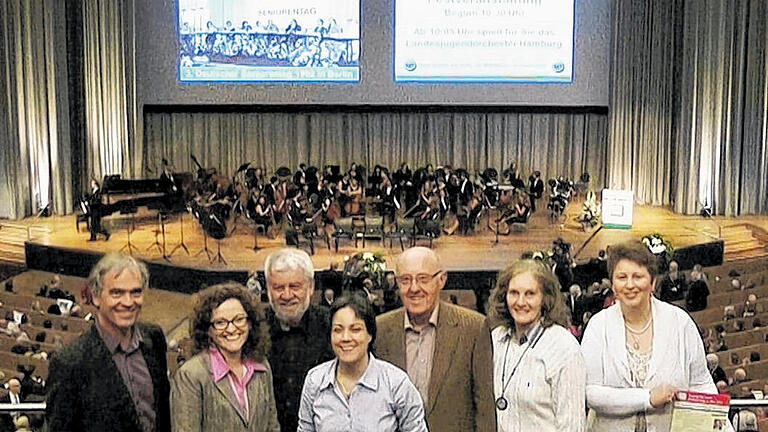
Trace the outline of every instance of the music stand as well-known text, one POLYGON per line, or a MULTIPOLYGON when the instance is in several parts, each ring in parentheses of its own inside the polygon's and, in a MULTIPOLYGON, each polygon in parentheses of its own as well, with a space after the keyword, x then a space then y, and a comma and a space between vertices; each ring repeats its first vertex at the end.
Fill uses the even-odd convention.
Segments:
POLYGON ((184 241, 184 230, 183 226, 184 212, 180 213, 180 242, 173 248, 168 256, 170 258, 180 247, 190 256, 190 252, 184 241))
MULTIPOLYGON (((494 231, 495 235, 494 245, 498 244, 499 242, 499 227, 501 219, 503 216, 502 212, 498 207, 496 208, 497 212, 495 220, 495 227, 494 231)), ((489 213, 489 218, 491 217, 489 213)), ((490 218, 489 220, 489 225, 490 223, 490 218)))
POLYGON ((262 248, 258 246, 258 242, 257 237, 259 229, 261 228, 266 235, 266 230, 265 226, 260 224, 254 223, 253 226, 253 239, 254 241, 252 249, 253 251, 257 251, 261 249, 262 248))
POLYGON ((145 249, 148 251, 154 248, 156 248, 161 254, 162 252, 164 256, 162 245, 159 241, 159 236, 161 232, 160 224, 161 222, 159 214, 158 217, 156 228, 154 231, 155 237, 155 242, 145 249))
POLYGON ((239 201, 238 200, 232 210, 233 214, 234 212, 233 225, 231 230, 229 233, 230 236, 234 234, 237 228, 237 224, 239 216, 242 211, 239 201), (240 211, 238 211, 238 207, 240 207, 240 211))
POLYGON ((201 230, 203 231, 204 239, 204 248, 197 252, 195 256, 193 257, 197 257, 203 253, 205 253, 210 262, 211 258, 211 252, 208 247, 208 243, 207 241, 208 237, 207 232, 201 225, 201 230))
POLYGON ((158 215, 159 220, 161 225, 162 245, 162 258, 165 260, 170 262, 169 257, 166 252, 167 251, 166 246, 165 224, 165 220, 168 215, 165 211, 160 211, 158 215))
POLYGON ((134 216, 136 212, 136 208, 132 208, 127 210, 130 215, 130 219, 129 223, 126 227, 127 233, 127 241, 125 245, 118 251, 122 252, 127 249, 129 255, 132 256, 134 251, 138 253, 138 248, 132 244, 131 239, 131 232, 133 231, 134 223, 134 216))
POLYGON ((209 261, 213 264, 214 263, 219 263, 224 265, 228 265, 221 252, 221 239, 216 239, 217 245, 217 252, 215 257, 209 261))

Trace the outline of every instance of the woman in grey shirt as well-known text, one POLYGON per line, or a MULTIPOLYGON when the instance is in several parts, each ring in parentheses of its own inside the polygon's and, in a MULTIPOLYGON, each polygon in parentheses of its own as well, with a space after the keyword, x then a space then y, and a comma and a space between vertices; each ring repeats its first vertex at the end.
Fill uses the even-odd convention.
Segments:
POLYGON ((347 432, 387 431, 416 432, 427 431, 423 403, 417 390, 404 371, 387 362, 375 358, 371 351, 372 344, 376 336, 375 315, 368 300, 357 294, 346 294, 335 301, 330 310, 331 328, 331 343, 336 359, 323 363, 309 371, 304 383, 300 404, 298 432, 320 431, 347 432))

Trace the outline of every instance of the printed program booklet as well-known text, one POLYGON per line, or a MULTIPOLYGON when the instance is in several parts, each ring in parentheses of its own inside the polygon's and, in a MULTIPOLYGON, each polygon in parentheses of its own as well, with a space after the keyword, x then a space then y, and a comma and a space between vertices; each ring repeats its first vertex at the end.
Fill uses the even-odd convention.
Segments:
POLYGON ((731 430, 727 428, 730 397, 724 394, 710 394, 680 391, 676 393, 676 399, 673 404, 670 432, 706 432, 731 430))

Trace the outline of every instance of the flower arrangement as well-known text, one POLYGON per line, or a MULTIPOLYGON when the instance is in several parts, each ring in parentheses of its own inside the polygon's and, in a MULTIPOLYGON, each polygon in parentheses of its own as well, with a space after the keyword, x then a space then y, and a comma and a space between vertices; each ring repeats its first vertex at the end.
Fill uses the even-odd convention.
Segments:
POLYGON ((593 228, 599 224, 601 211, 601 206, 597 201, 596 194, 590 189, 586 194, 585 200, 582 207, 581 212, 578 219, 584 231, 588 231, 589 229, 593 228))
MULTIPOLYGON (((672 258, 674 253, 674 249, 670 242, 660 233, 653 233, 642 237, 642 243, 645 244, 651 253, 664 260, 662 264, 668 263, 672 258)), ((660 269, 664 270, 665 268, 660 269)))
POLYGON ((382 252, 359 252, 351 256, 344 256, 343 285, 343 289, 360 289, 366 278, 371 281, 373 289, 381 288, 385 285, 386 264, 382 252))

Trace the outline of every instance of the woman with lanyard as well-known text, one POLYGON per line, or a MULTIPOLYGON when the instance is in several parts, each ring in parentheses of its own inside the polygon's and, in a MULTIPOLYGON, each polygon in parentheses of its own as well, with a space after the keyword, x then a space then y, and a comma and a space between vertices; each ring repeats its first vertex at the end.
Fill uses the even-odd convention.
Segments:
POLYGON ((694 322, 684 310, 653 297, 656 268, 656 258, 640 242, 628 242, 609 247, 608 268, 616 303, 593 316, 585 330, 582 342, 582 351, 587 367, 587 404, 590 409, 588 430, 618 432, 665 432, 670 430, 672 400, 677 390, 716 394, 717 390, 709 373, 701 338, 694 322))
POLYGON ((492 331, 494 355, 494 389, 498 431, 581 432, 585 431, 585 366, 576 340, 565 327, 567 323, 567 312, 558 281, 551 271, 543 262, 534 260, 518 260, 501 272, 490 300, 490 315, 500 325, 492 331))

